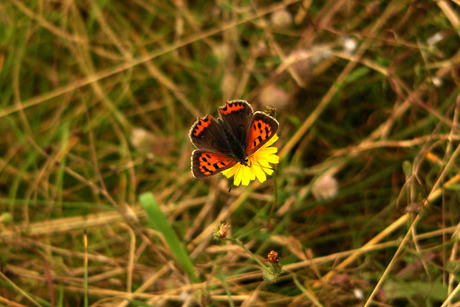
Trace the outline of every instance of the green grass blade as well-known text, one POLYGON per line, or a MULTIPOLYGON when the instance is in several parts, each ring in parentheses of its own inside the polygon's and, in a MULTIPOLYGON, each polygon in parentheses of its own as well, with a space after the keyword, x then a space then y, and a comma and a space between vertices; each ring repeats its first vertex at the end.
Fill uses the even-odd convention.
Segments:
POLYGON ((161 210, 152 193, 145 193, 140 195, 140 201, 142 206, 147 213, 150 223, 152 228, 162 233, 163 236, 176 260, 189 276, 192 281, 198 281, 195 272, 193 264, 188 254, 164 214, 161 210))

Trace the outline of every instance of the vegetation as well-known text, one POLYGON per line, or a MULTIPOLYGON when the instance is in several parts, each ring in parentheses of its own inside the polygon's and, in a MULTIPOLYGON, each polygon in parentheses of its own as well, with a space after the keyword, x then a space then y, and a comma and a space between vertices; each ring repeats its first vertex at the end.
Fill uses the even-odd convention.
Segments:
POLYGON ((3 0, 0 7, 0 306, 287 306, 454 306, 460 299, 459 225, 460 79, 460 20, 457 1, 336 1, 287 0, 283 1, 67 1, 3 0), (230 99, 246 99, 258 111, 273 106, 280 124, 278 142, 280 162, 266 182, 236 187, 221 174, 205 180, 194 179, 190 172, 190 155, 194 148, 187 134, 195 119, 209 113, 217 117, 217 108, 230 99))

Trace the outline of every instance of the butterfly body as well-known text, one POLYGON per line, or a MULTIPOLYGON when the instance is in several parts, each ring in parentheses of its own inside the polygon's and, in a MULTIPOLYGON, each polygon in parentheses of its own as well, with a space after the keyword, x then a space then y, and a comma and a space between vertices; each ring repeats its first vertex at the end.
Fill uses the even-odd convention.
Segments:
POLYGON ((232 167, 238 163, 248 166, 249 156, 255 152, 275 134, 278 128, 278 122, 272 117, 262 112, 254 112, 250 104, 243 100, 230 100, 223 106, 219 108, 221 118, 216 119, 209 115, 197 120, 192 127, 189 134, 191 142, 198 148, 192 154, 191 167, 194 178, 206 178, 210 176, 221 172, 232 167))
MULTIPOLYGON (((223 128, 223 129, 229 150, 228 152, 228 156, 233 158, 237 161, 245 165, 246 165, 248 159, 247 158, 246 148, 242 145, 228 128, 223 128)), ((221 124, 225 124, 222 121, 221 124)))

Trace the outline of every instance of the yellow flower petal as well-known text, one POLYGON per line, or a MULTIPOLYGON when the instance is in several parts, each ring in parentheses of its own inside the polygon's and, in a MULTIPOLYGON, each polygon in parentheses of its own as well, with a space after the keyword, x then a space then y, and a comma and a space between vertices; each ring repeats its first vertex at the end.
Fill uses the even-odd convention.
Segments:
POLYGON ((275 154, 278 150, 278 148, 274 147, 271 147, 267 148, 263 148, 263 153, 266 154, 275 154))
POLYGON ((267 161, 270 163, 274 164, 278 164, 279 162, 279 157, 275 155, 269 155, 271 156, 267 156, 267 161))
POLYGON ((247 186, 252 179, 251 168, 244 166, 242 168, 242 184, 246 186, 247 186))
POLYGON ((279 138, 276 133, 267 143, 262 146, 263 147, 268 147, 275 143, 279 138))
POLYGON ((267 178, 263 169, 259 166, 255 166, 255 170, 257 179, 262 183, 265 181, 266 181, 267 178))
POLYGON ((237 172, 238 168, 238 164, 226 170, 222 171, 222 174, 228 178, 232 177, 237 172))
POLYGON ((239 186, 242 180, 242 171, 241 173, 239 166, 238 168, 235 175, 234 180, 234 184, 235 186, 239 186))

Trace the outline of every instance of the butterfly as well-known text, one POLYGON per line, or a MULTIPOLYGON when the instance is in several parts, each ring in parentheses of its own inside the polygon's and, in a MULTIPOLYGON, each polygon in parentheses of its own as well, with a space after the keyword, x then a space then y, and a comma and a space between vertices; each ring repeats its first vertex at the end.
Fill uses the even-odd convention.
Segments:
POLYGON ((248 166, 249 157, 272 138, 278 130, 279 124, 277 120, 271 116, 259 111, 254 112, 252 107, 246 100, 230 100, 223 106, 218 108, 220 118, 216 119, 209 114, 197 120, 190 129, 189 135, 191 142, 198 148, 192 152, 191 163, 191 170, 194 177, 199 179, 208 177, 214 175, 232 167, 238 163, 248 166))

